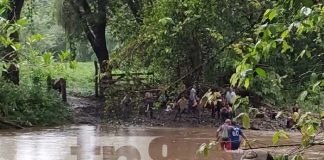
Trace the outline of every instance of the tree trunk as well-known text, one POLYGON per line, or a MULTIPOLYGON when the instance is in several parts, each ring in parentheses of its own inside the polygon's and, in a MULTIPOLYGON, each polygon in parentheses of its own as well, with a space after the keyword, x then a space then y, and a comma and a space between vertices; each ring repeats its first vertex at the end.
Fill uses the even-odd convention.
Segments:
POLYGON ((100 89, 100 93, 102 96, 105 89, 104 85, 109 83, 111 73, 111 69, 108 62, 109 58, 108 50, 106 44, 106 38, 105 31, 107 23, 106 10, 107 4, 107 0, 97 0, 95 10, 91 8, 87 0, 70 0, 70 3, 73 7, 75 11, 78 15, 82 23, 82 27, 85 34, 95 53, 99 63, 100 73, 104 73, 99 79, 100 89))
POLYGON ((199 42, 196 40, 194 36, 192 36, 192 38, 189 44, 190 44, 189 52, 188 59, 189 57, 190 67, 194 70, 191 74, 191 76, 188 76, 184 81, 185 84, 190 86, 193 85, 194 81, 199 81, 201 77, 202 71, 202 58, 200 50, 199 42), (198 67, 200 68, 197 68, 198 67))
POLYGON ((106 0, 98 0, 97 3, 97 7, 98 5, 97 11, 91 11, 91 8, 89 4, 86 0, 71 0, 70 2, 73 7, 83 23, 82 24, 83 29, 90 44, 91 44, 92 48, 95 53, 97 58, 100 65, 100 72, 105 72, 105 67, 106 67, 104 62, 109 60, 109 56, 108 51, 106 44, 106 40, 105 31, 107 23, 106 10, 107 3, 106 0))
MULTIPOLYGON (((6 79, 12 82, 17 85, 19 85, 19 69, 17 64, 19 59, 15 49, 10 46, 8 46, 5 50, 7 54, 5 55, 4 60, 6 62, 7 66, 3 66, 5 70, 2 72, 2 76, 6 79)), ((11 0, 9 3, 10 8, 11 8, 7 13, 7 19, 11 22, 9 23, 14 24, 18 19, 19 21, 21 12, 24 2, 24 0, 11 0)), ((19 42, 19 35, 18 30, 10 35, 10 37, 13 41, 14 42, 19 42)))
POLYGON ((92 35, 87 34, 88 39, 95 53, 97 58, 100 65, 100 72, 105 72, 105 67, 106 67, 104 62, 109 60, 109 56, 108 51, 106 44, 106 40, 105 33, 106 23, 100 23, 102 24, 97 24, 94 28, 93 26, 92 34, 93 34, 95 38, 93 40, 91 37, 92 35))
POLYGON ((143 19, 142 19, 140 11, 141 11, 140 1, 136 0, 126 0, 127 3, 131 11, 134 16, 137 23, 141 25, 143 23, 143 19))

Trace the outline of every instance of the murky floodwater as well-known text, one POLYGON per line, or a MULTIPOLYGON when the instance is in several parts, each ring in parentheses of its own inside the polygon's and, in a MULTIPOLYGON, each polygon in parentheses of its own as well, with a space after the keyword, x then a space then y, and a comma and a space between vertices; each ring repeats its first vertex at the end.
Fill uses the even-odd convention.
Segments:
MULTIPOLYGON (((108 160, 112 159, 117 160, 153 160, 179 160, 202 159, 202 156, 197 156, 196 151, 202 142, 210 142, 213 138, 215 134, 215 129, 189 128, 167 129, 169 128, 148 128, 144 129, 136 128, 132 128, 116 129, 104 127, 83 125, 85 126, 69 126, 56 128, 38 129, 34 129, 19 131, 0 131, 0 160, 92 160, 100 160, 104 159, 108 160)), ((251 141, 253 146, 262 146, 271 145, 271 138, 274 132, 265 132, 245 131, 251 141)), ((319 146, 307 150, 308 158, 323 159, 324 155, 324 147, 319 146)), ((212 152, 209 159, 237 159, 227 153, 212 152)), ((298 143, 298 134, 291 135, 290 140, 282 142, 292 144, 298 143)), ((269 149, 270 151, 287 153, 294 148, 277 148, 269 149)))

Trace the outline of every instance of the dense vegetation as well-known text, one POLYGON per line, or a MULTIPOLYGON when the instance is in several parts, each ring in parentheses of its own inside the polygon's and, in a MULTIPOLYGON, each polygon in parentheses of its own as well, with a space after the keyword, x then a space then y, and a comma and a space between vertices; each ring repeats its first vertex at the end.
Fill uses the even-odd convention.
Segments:
MULTIPOLYGON (((189 89, 195 80, 206 86, 237 86, 259 96, 263 104, 287 109, 297 104, 305 111, 323 112, 324 106, 324 45, 323 41, 324 9, 322 2, 315 0, 263 0, 236 1, 222 0, 217 1, 183 0, 127 0, 123 1, 91 0, 57 0, 53 1, 33 0, 26 1, 10 0, 1 0, 0 5, 0 48, 1 62, 4 66, 3 78, 1 82, 0 94, 1 116, 24 125, 51 124, 65 121, 68 117, 68 111, 60 101, 56 93, 46 90, 45 83, 47 76, 67 78, 71 93, 86 87, 86 94, 92 87, 92 63, 79 63, 77 62, 99 60, 101 72, 113 72, 105 66, 106 62, 116 70, 128 73, 141 71, 154 73, 154 85, 172 92, 183 83, 189 89)), ((303 146, 307 148, 312 144, 314 136, 319 131, 323 114, 316 116, 308 112, 301 116, 297 124, 301 129, 303 136, 303 146)), ((106 92, 107 106, 118 106, 121 96, 116 86, 111 86, 106 92)), ((141 84, 120 86, 125 90, 133 90, 146 89, 141 84)), ((280 131, 275 136, 275 142, 285 133, 280 131)), ((242 98, 237 104, 246 100, 242 98)))
MULTIPOLYGON (((56 64, 60 66, 54 66, 53 62, 53 58, 49 52, 43 52, 37 49, 36 45, 42 38, 42 36, 37 34, 25 37, 24 42, 19 42, 18 31, 28 23, 25 19, 7 19, 6 14, 10 18, 11 12, 19 12, 10 8, 11 2, 5 1, 1 1, 0 6, 0 22, 1 34, 0 36, 1 60, 0 64, 3 64, 2 76, 0 79, 0 114, 1 120, 9 121, 22 126, 49 125, 54 125, 66 123, 69 120, 70 114, 69 110, 59 97, 57 93, 51 90, 47 90, 46 81, 44 81, 48 75, 54 75, 55 71, 61 73, 61 70, 64 70, 64 66, 60 67, 63 64, 56 64), (19 74, 20 69, 19 65, 23 66, 23 74, 19 74)), ((65 59, 62 52, 61 56, 62 62, 65 59)))

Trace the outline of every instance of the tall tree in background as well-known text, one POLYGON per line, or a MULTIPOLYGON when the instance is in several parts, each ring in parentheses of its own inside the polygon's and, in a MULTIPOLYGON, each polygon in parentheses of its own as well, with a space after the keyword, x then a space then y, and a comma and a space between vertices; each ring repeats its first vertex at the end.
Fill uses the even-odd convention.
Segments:
MULTIPOLYGON (((8 45, 5 49, 5 54, 3 58, 3 59, 7 64, 8 65, 4 66, 4 71, 2 72, 2 76, 6 79, 7 79, 18 85, 19 83, 19 69, 17 63, 19 58, 15 48, 10 45, 8 45)), ((6 17, 10 24, 13 24, 17 22, 20 18, 21 11, 24 3, 24 0, 10 0, 9 3, 9 7, 10 7, 6 13, 5 17, 6 17)), ((13 43, 18 42, 19 42, 19 34, 17 30, 9 35, 10 38, 13 43)))
POLYGON ((117 8, 115 7, 127 4, 129 8, 127 8, 125 12, 130 12, 134 15, 134 20, 139 24, 143 22, 141 15, 141 2, 137 0, 128 0, 124 2, 109 1, 105 0, 56 0, 56 4, 55 8, 57 9, 56 16, 60 25, 66 30, 67 34, 72 34, 76 36, 85 36, 91 45, 93 49, 100 64, 101 72, 103 67, 103 62, 109 60, 109 54, 107 48, 106 41, 106 34, 107 20, 109 15, 114 15, 115 10, 112 8, 117 8))
POLYGON ((86 38, 89 42, 100 64, 100 68, 102 71, 102 65, 104 61, 109 60, 108 49, 107 51, 105 32, 107 22, 106 21, 106 15, 107 5, 106 0, 93 0, 89 1, 85 0, 56 0, 55 5, 56 13, 56 17, 58 22, 64 29, 68 37, 86 38))
POLYGON ((177 1, 167 0, 142 2, 140 14, 142 18, 142 23, 138 32, 133 32, 129 35, 132 26, 128 16, 120 17, 114 21, 109 18, 112 30, 116 30, 114 37, 122 36, 121 39, 126 38, 124 45, 121 49, 120 54, 123 59, 119 64, 126 66, 141 66, 153 71, 161 78, 161 82, 165 83, 181 81, 188 86, 191 86, 194 81, 202 81, 206 79, 212 82, 216 81, 222 85, 227 82, 234 69, 235 60, 239 55, 234 53, 229 48, 244 35, 250 34, 255 23, 258 20, 268 4, 267 2, 251 1, 240 1, 233 3, 226 1, 208 1, 186 0, 177 1), (121 34, 128 34, 126 37, 121 34), (129 24, 126 29, 125 24, 129 24))

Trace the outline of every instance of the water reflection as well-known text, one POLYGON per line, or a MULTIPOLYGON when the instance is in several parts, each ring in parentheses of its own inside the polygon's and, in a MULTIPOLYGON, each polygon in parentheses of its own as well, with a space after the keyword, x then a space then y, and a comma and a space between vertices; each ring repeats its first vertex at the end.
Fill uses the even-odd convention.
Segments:
MULTIPOLYGON (((115 130, 115 129, 91 126, 72 126, 52 129, 34 129, 30 131, 16 132, 10 131, 0 132, 0 160, 53 160, 131 160, 172 160, 203 159, 203 157, 196 155, 196 151, 200 144, 206 142, 212 141, 216 129, 192 129, 188 128, 176 129, 152 129, 128 128, 115 130)), ((256 138, 255 145, 262 145, 271 144, 271 140, 272 132, 254 132, 248 131, 249 138, 256 138)), ((241 154, 230 154, 213 150, 210 154, 209 159, 237 159, 241 154)), ((316 153, 316 157, 323 157, 324 147, 321 148, 316 147, 308 153, 316 153)), ((297 143, 297 139, 293 135, 290 140, 284 143, 297 143)), ((285 152, 285 150, 281 149, 279 150, 285 152)))

